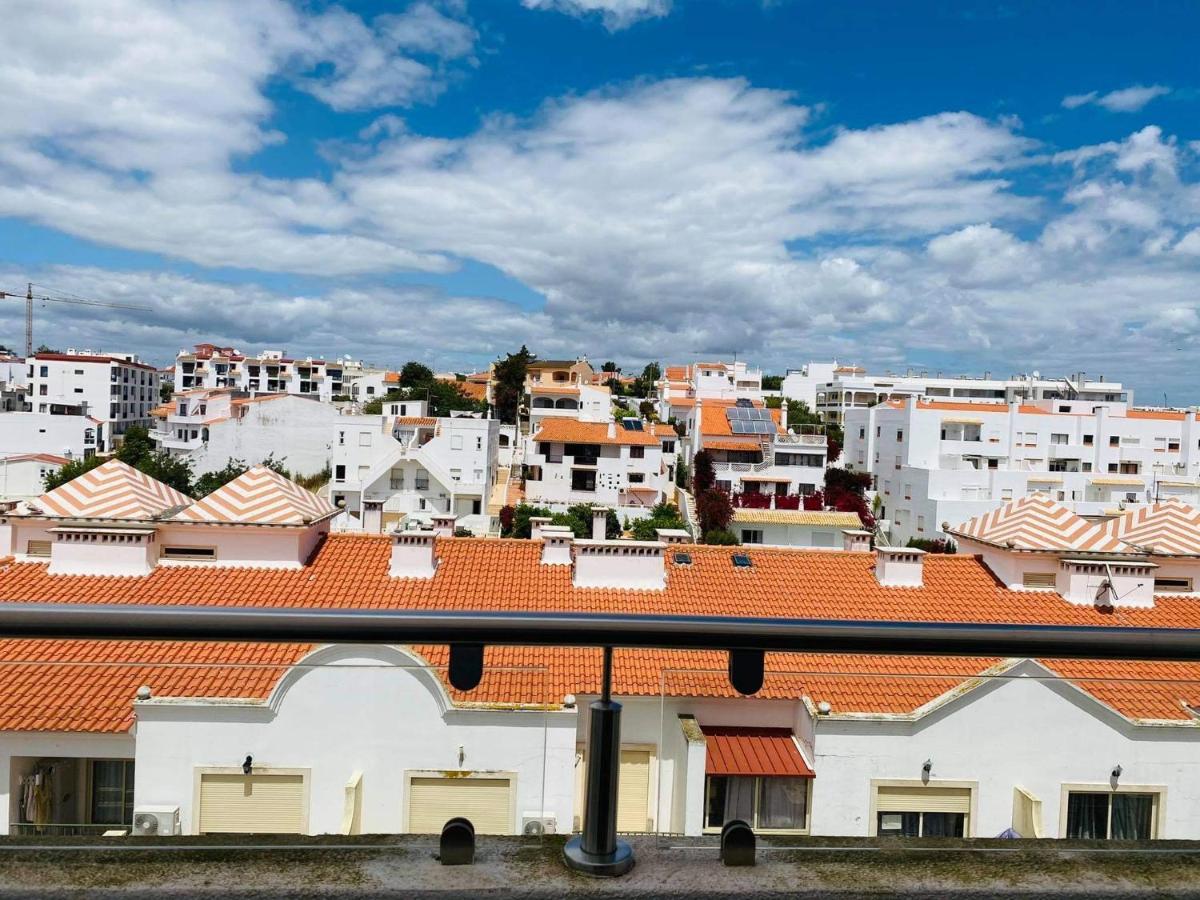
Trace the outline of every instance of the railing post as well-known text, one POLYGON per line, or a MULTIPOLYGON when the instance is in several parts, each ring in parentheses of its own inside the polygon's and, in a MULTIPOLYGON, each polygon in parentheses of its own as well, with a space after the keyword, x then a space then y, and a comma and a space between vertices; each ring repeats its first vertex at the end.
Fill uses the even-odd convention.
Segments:
POLYGON ((612 646, 603 648, 603 668, 601 697, 590 705, 588 750, 582 834, 571 839, 564 847, 564 857, 568 866, 583 873, 596 876, 619 876, 629 871, 634 865, 634 857, 630 846, 617 838, 617 808, 620 756, 620 722, 621 704, 611 700, 612 646))

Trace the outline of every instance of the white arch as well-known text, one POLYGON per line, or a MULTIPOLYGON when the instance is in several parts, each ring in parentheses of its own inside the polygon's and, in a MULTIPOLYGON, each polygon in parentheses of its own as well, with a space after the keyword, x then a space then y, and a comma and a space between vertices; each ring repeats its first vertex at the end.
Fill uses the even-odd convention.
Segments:
POLYGON ((343 660, 375 659, 382 663, 406 670, 430 693, 438 707, 439 715, 444 716, 447 711, 453 708, 453 703, 442 681, 433 670, 427 660, 407 646, 389 645, 334 644, 320 647, 312 651, 290 666, 274 687, 266 702, 266 706, 276 715, 288 691, 294 686, 310 671, 317 667, 333 664, 343 660))

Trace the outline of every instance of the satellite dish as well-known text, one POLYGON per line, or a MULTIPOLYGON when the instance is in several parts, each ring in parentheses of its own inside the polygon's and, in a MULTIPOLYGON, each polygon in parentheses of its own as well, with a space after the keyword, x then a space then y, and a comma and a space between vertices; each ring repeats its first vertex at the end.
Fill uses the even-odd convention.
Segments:
POLYGON ((1106 578, 1100 583, 1095 596, 1095 602, 1102 606, 1113 606, 1117 596, 1113 581, 1113 576, 1110 564, 1105 563, 1106 578))

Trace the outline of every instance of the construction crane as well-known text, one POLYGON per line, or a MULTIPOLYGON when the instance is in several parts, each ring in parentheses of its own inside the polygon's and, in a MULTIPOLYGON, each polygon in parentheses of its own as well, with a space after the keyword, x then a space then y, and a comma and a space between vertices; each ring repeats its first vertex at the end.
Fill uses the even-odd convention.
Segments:
MULTIPOLYGON (((69 294, 60 293, 57 297, 50 294, 35 296, 33 291, 34 283, 28 283, 26 293, 22 296, 26 303, 25 320, 26 357, 33 357, 33 306, 35 300, 78 305, 133 310, 148 310, 152 307, 138 305, 107 302, 88 299, 69 294)), ((0 290, 0 300, 11 298, 21 298, 22 294, 0 290)))

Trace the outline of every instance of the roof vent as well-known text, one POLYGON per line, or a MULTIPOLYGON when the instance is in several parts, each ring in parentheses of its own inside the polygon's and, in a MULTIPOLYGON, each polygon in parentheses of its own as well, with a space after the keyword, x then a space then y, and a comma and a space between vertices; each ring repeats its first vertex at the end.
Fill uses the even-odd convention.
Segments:
POLYGON ((603 506, 591 506, 592 518, 592 539, 598 541, 602 541, 606 539, 607 535, 607 524, 608 508, 603 506))
POLYGON ((683 544, 694 542, 691 536, 685 529, 669 529, 657 528, 655 531, 659 541, 668 544, 683 544))
POLYGON ((531 516, 529 519, 531 530, 530 537, 534 540, 542 539, 542 533, 545 527, 550 525, 552 518, 548 516, 531 516))
POLYGON ((573 584, 577 588, 608 588, 638 590, 664 590, 666 582, 664 543, 622 540, 577 540, 575 545, 573 584))
POLYGON ((881 547, 876 547, 876 559, 875 572, 878 584, 888 587, 923 587, 923 561, 926 551, 905 547, 881 547))
POLYGON ((440 513, 432 516, 433 532, 435 536, 446 537, 453 537, 457 518, 453 513, 440 513))
POLYGON ((572 544, 574 540, 574 534, 570 527, 549 525, 542 528, 542 539, 543 543, 540 560, 543 565, 570 565, 572 561, 572 544))
POLYGON ((389 573, 390 577, 428 579, 433 577, 437 567, 437 560, 435 552, 435 536, 433 531, 417 530, 393 532, 389 573))
POLYGON ((871 532, 859 529, 846 529, 842 531, 843 537, 843 549, 848 552, 861 551, 870 551, 871 532))
POLYGON ((734 568, 750 568, 753 566, 753 562, 748 554, 740 553, 736 553, 731 556, 731 560, 734 568))

